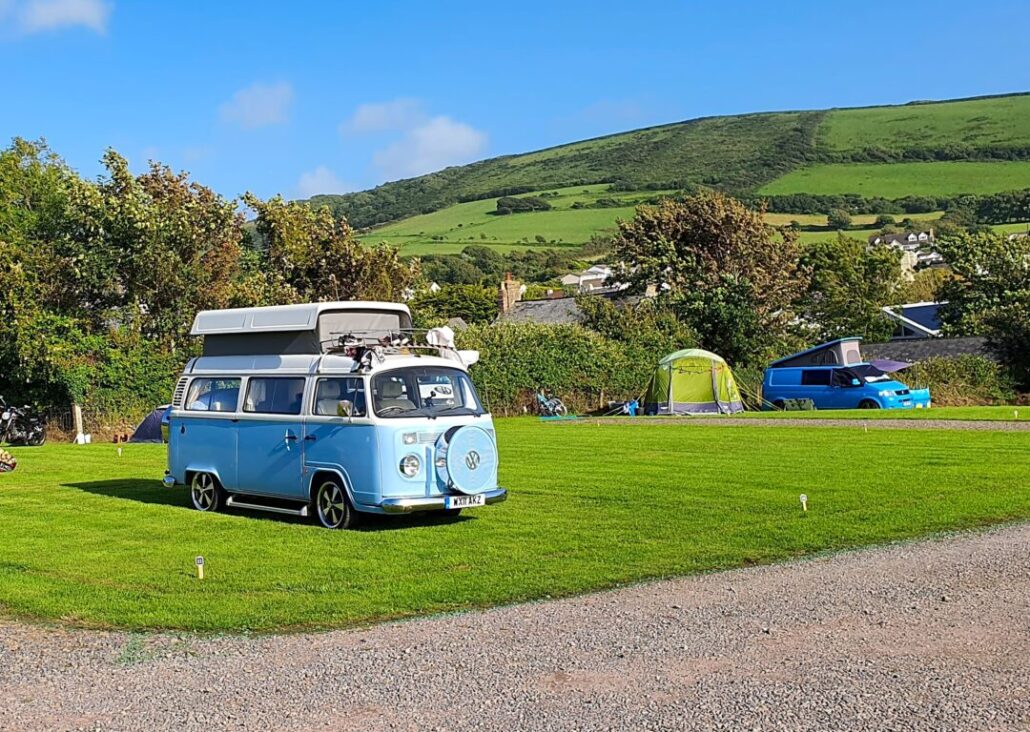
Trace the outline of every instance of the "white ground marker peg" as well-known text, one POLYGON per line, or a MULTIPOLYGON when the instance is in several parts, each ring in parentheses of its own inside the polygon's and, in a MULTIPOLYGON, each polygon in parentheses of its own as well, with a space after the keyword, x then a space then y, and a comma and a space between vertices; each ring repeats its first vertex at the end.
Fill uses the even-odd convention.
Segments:
POLYGON ((198 579, 203 580, 204 578, 204 569, 205 561, 203 556, 197 556, 195 559, 197 570, 198 579))
POLYGON ((122 447, 119 446, 117 449, 117 453, 119 457, 122 456, 122 447))
POLYGON ((807 513, 807 504, 808 498, 806 494, 801 494, 799 498, 803 511, 807 513))

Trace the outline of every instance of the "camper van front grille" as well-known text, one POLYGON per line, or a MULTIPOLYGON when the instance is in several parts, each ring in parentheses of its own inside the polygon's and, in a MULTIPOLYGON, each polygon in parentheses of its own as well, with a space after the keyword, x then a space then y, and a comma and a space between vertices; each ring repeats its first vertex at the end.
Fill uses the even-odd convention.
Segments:
POLYGON ((178 381, 173 394, 172 404, 174 409, 178 409, 182 408, 187 384, 189 380, 189 376, 183 376, 178 381))

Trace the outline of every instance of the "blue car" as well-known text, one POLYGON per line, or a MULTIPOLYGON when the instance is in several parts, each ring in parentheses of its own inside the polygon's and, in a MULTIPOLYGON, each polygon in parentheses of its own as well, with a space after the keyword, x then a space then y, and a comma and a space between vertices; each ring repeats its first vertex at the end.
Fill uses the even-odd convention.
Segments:
POLYGON ((785 409, 788 400, 809 400, 816 409, 896 409, 929 408, 931 404, 929 389, 911 389, 888 372, 861 359, 857 338, 847 338, 824 344, 775 362, 765 370, 763 381, 763 402, 773 409, 785 409))

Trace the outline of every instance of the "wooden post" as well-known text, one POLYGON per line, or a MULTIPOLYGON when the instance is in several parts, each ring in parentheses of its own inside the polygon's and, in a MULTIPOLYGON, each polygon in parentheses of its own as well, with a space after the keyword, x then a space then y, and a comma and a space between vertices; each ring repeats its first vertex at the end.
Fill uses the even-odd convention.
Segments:
POLYGON ((85 440, 81 406, 76 403, 72 405, 72 410, 75 434, 75 444, 84 444, 85 440))

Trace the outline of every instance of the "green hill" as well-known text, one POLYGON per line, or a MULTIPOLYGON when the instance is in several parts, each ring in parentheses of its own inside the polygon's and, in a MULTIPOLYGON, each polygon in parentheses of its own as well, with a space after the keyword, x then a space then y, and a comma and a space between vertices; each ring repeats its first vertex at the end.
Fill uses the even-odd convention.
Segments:
POLYGON ((866 197, 949 196, 1030 188, 1030 94, 1019 94, 942 102, 918 102, 905 105, 819 111, 762 113, 699 119, 612 135, 519 155, 504 156, 391 183, 353 194, 317 196, 309 200, 314 205, 327 204, 361 230, 388 224, 364 235, 365 240, 387 240, 420 251, 453 250, 474 241, 500 246, 576 244, 605 229, 651 191, 679 190, 702 184, 738 195, 831 194, 857 193, 866 197), (558 191, 551 210, 500 217, 490 216, 498 196, 558 191), (623 206, 612 208, 590 208, 599 198, 613 198, 623 206), (577 194, 586 208, 571 209, 577 194))

